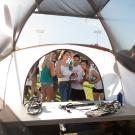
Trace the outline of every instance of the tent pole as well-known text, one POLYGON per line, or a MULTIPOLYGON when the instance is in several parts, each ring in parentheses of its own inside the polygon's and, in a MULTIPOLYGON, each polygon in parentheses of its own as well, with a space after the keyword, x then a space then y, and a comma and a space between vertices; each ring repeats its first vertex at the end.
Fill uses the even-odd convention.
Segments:
POLYGON ((4 92, 4 96, 2 102, 2 108, 0 108, 1 111, 4 107, 5 109, 5 102, 7 89, 7 85, 9 72, 12 60, 13 56, 11 53, 11 58, 9 62, 8 69, 6 75, 6 79, 4 92))
POLYGON ((21 87, 20 78, 18 68, 16 56, 15 52, 13 52, 15 65, 17 78, 19 90, 21 101, 22 103, 22 98, 21 87))

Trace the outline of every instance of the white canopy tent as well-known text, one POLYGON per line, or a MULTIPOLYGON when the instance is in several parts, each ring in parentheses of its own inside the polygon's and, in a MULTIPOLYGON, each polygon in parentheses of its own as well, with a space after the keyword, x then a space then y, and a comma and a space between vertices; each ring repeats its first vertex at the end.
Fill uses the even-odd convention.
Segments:
MULTIPOLYGON (((134 98, 135 92, 130 91, 135 85, 133 81, 135 78, 135 74, 128 70, 116 60, 113 54, 108 52, 95 49, 91 48, 85 49, 89 47, 70 44, 58 44, 38 46, 24 49, 19 48, 19 49, 16 48, 16 44, 22 29, 27 20, 32 13, 47 14, 58 15, 79 17, 90 18, 99 18, 105 29, 108 35, 113 48, 115 53, 115 49, 114 45, 118 42, 115 42, 115 38, 108 28, 107 25, 101 15, 100 12, 106 4, 106 6, 111 3, 111 1, 107 4, 108 0, 51 0, 42 0, 44 1, 38 0, 28 0, 30 1, 23 0, 19 0, 21 1, 15 0, 13 3, 12 0, 3 0, 0 6, 1 26, 4 26, 0 30, 0 61, 1 59, 0 66, 0 81, 1 79, 0 88, 0 96, 5 102, 15 112, 19 111, 21 105, 22 105, 24 89, 25 80, 30 69, 34 62, 44 55, 51 51, 58 49, 71 49, 85 54, 93 60, 97 66, 101 74, 103 81, 105 92, 106 99, 116 99, 116 95, 117 95, 119 91, 122 91, 125 96, 125 101, 130 104, 134 106, 135 99, 134 98)), ((117 3, 116 1, 113 3, 117 3)))
MULTIPOLYGON (((2 41, 0 45, 1 57, 1 59, 12 52, 15 48, 17 40, 24 25, 29 17, 33 12, 47 14, 57 15, 70 16, 81 17, 90 18, 95 17, 96 14, 91 5, 92 1, 92 0, 68 0, 52 0, 54 1, 46 0, 42 0, 44 1, 38 0, 34 0, 26 1, 22 0, 18 2, 17 0, 13 2, 10 0, 4 0, 6 1, 2 1, 2 5, 1 6, 2 10, 1 14, 3 21, 3 22, 1 25, 5 24, 2 30, 1 31, 1 41, 2 41), (5 31, 4 28, 8 29, 8 33, 3 32, 5 31), (20 11, 21 9, 21 13, 20 11)), ((109 0, 103 0, 102 2, 98 0, 96 0, 97 7, 97 11, 96 12, 100 11, 105 5, 108 1, 109 0)))

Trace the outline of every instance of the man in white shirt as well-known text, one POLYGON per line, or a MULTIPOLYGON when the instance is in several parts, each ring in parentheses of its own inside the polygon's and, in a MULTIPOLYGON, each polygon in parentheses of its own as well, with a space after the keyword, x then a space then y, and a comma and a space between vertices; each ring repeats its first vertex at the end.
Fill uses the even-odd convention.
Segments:
POLYGON ((79 54, 75 54, 77 55, 74 55, 73 60, 73 68, 72 70, 73 74, 71 76, 71 94, 70 99, 74 101, 82 100, 86 100, 85 91, 84 93, 83 84, 83 77, 85 73, 84 72, 82 68, 79 64, 80 57, 79 54))

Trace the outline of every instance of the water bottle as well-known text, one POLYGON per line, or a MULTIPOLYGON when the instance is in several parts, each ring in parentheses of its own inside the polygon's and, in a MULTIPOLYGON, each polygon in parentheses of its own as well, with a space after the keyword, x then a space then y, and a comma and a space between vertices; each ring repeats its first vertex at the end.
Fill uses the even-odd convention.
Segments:
POLYGON ((123 96, 121 92, 119 92, 117 96, 117 101, 119 101, 122 107, 123 103, 123 96))
POLYGON ((73 69, 73 67, 70 63, 69 68, 69 70, 72 71, 73 69))
POLYGON ((70 57, 68 60, 69 68, 69 70, 72 71, 73 67, 73 63, 70 57))

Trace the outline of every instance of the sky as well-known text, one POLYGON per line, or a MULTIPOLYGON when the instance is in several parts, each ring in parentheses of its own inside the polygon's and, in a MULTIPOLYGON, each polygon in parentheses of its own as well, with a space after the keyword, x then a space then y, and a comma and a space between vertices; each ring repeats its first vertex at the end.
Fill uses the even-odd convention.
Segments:
POLYGON ((24 27, 22 31, 19 39, 17 43, 17 47, 22 48, 22 47, 33 46, 39 44, 46 44, 51 43, 49 44, 62 43, 70 43, 89 44, 94 44, 98 43, 100 45, 108 48, 111 49, 111 46, 107 36, 102 26, 98 20, 94 19, 90 19, 73 17, 65 17, 61 16, 45 15, 33 14, 28 20, 24 27))

